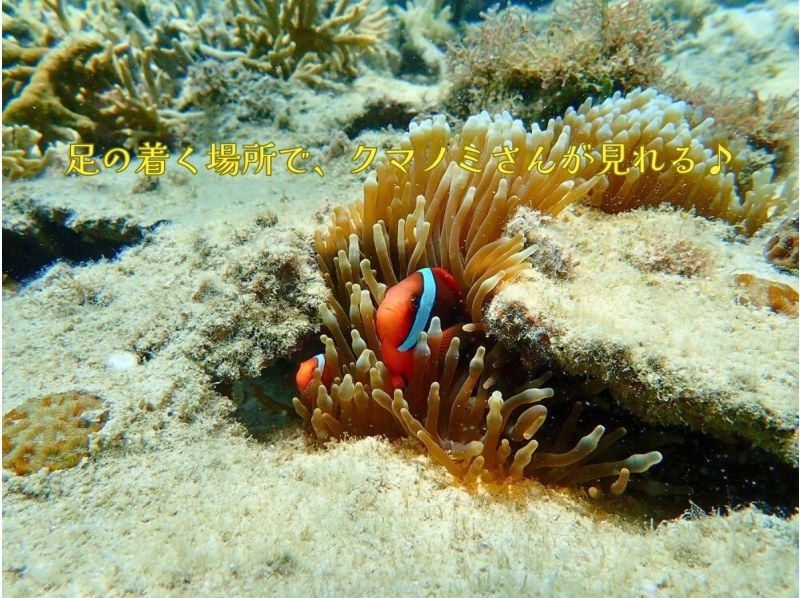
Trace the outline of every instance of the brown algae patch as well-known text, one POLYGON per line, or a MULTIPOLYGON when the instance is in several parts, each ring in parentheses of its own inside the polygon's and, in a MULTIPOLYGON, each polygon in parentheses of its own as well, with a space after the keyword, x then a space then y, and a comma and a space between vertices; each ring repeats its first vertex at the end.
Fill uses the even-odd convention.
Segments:
POLYGON ((104 426, 108 415, 104 400, 94 395, 82 392, 65 392, 27 399, 18 407, 3 415, 3 467, 21 475, 27 475, 45 468, 51 471, 74 467, 84 458, 89 456, 89 437, 104 426))
POLYGON ((777 313, 781 313, 796 318, 798 317, 798 292, 790 285, 756 276, 752 274, 740 274, 736 276, 737 302, 742 305, 752 305, 756 307, 766 307, 777 313))

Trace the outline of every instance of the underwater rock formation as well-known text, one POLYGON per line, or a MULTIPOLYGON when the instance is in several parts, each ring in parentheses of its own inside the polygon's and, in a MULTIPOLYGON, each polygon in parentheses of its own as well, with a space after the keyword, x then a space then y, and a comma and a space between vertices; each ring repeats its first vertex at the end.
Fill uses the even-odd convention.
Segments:
POLYGON ((540 224, 536 215, 524 215, 525 224, 515 222, 515 229, 540 227, 572 256, 574 265, 565 278, 540 270, 527 271, 497 293, 485 315, 490 331, 509 346, 513 345, 529 367, 550 368, 604 387, 619 406, 648 424, 687 428, 741 447, 759 447, 776 459, 792 465, 797 464, 797 322, 791 316, 752 304, 743 306, 735 275, 739 271, 766 273, 782 285, 796 285, 796 278, 771 271, 763 262, 760 239, 737 238, 730 226, 673 209, 641 210, 610 215, 578 206, 568 216, 540 224))

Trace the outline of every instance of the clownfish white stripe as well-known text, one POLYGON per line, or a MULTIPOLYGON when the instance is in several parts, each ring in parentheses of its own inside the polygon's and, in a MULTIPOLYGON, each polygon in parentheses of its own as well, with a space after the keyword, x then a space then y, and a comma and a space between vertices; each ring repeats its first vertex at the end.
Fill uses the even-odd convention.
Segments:
POLYGON ((326 362, 324 353, 319 353, 321 354, 316 355, 315 358, 317 362, 317 366, 316 370, 323 371, 324 371, 325 366, 326 362))
POLYGON ((412 349, 417 343, 420 333, 424 331, 430 320, 436 298, 436 282, 431 268, 424 268, 418 271, 423 277, 422 291, 419 303, 412 327, 403 343, 398 348, 399 351, 406 351, 412 349))

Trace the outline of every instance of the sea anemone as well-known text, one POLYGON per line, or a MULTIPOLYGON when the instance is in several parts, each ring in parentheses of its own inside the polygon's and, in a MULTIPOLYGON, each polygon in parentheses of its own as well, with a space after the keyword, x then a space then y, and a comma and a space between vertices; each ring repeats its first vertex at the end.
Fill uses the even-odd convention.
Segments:
POLYGON ((607 212, 618 212, 667 203, 695 212, 704 217, 720 219, 737 226, 751 236, 771 218, 785 210, 792 196, 792 187, 786 182, 775 182, 773 170, 768 166, 755 172, 745 182, 746 155, 742 152, 736 153, 730 143, 716 132, 712 117, 694 125, 692 108, 685 102, 677 101, 652 89, 634 91, 624 96, 619 93, 595 106, 589 98, 577 110, 569 109, 563 119, 551 120, 548 128, 556 136, 567 134, 571 145, 579 146, 586 143, 591 148, 594 160, 579 172, 586 179, 603 169, 600 150, 603 144, 617 144, 624 147, 618 175, 612 170, 589 192, 588 203, 607 212), (642 152, 652 152, 661 170, 637 168, 635 163, 637 151, 641 156, 642 152), (680 171, 679 164, 684 164, 688 171, 680 171), (722 156, 727 150, 730 157, 722 156))
POLYGON ((525 249, 522 235, 504 236, 503 229, 510 214, 522 204, 554 215, 598 186, 609 187, 604 175, 541 174, 527 170, 523 158, 512 168, 499 168, 503 147, 520 148, 524 156, 532 156, 536 147, 545 147, 544 160, 558 162, 568 146, 569 127, 556 136, 553 120, 544 132, 535 126, 529 134, 506 114, 492 119, 485 114, 469 119, 455 140, 442 116, 412 126, 400 146, 414 153, 405 173, 383 158, 365 183, 363 201, 335 209, 330 227, 316 234, 317 260, 331 293, 321 315, 330 335, 321 337, 332 383, 323 385, 321 369, 294 404, 309 431, 321 440, 346 435, 413 436, 457 478, 495 480, 531 475, 565 483, 589 483, 605 477, 615 478, 609 488, 614 494, 623 491, 631 473, 644 472, 662 459, 656 451, 611 461, 601 461, 608 448, 626 433, 620 428, 606 435, 603 426, 597 426, 570 450, 561 450, 574 432, 578 412, 569 417, 549 452, 536 450, 548 441, 534 438, 547 416, 547 408, 538 402, 553 395, 552 389, 542 387, 547 376, 520 388, 509 387, 503 350, 484 335, 481 324, 485 302, 503 284, 531 265, 525 260, 534 249, 525 249), (414 372, 407 387, 396 389, 389 371, 382 361, 375 314, 388 288, 422 267, 440 267, 450 272, 465 292, 465 307, 471 319, 447 347, 442 347, 441 323, 435 317, 414 348, 414 372))
MULTIPOLYGON (((491 118, 485 113, 469 118, 455 138, 441 115, 412 126, 399 145, 413 156, 406 167, 383 157, 365 182, 363 200, 334 210, 331 225, 316 234, 317 261, 330 292, 321 316, 331 336, 323 336, 326 382, 320 367, 294 403, 309 432, 323 440, 348 434, 416 437, 434 458, 458 478, 496 480, 530 475, 553 481, 583 484, 607 477, 616 478, 609 488, 613 494, 624 490, 630 474, 644 472, 662 459, 657 451, 604 462, 609 447, 626 433, 620 428, 608 434, 599 425, 569 450, 563 450, 575 431, 578 404, 553 443, 533 438, 546 419, 548 409, 537 402, 553 396, 552 389, 543 387, 547 376, 521 387, 512 385, 503 348, 484 335, 483 306, 498 289, 527 267, 536 247, 525 248, 523 235, 507 236, 504 231, 510 215, 521 205, 553 215, 581 199, 610 212, 668 202, 710 217, 720 217, 754 231, 780 207, 773 183, 749 193, 741 204, 732 175, 723 168, 711 175, 714 158, 706 134, 710 121, 693 128, 686 121, 686 106, 650 89, 616 96, 594 107, 591 100, 541 129, 535 123, 528 133, 520 122, 505 114, 491 118), (405 387, 398 386, 382 358, 375 313, 389 288, 424 267, 446 269, 463 291, 464 307, 469 319, 445 347, 440 320, 434 317, 413 348, 413 371, 405 387), (629 148, 657 149, 667 161, 683 147, 696 166, 681 176, 672 168, 660 173, 641 173, 627 162, 625 174, 603 173, 599 145, 613 142, 629 148), (582 164, 576 170, 549 167, 560 164, 571 146, 581 147, 582 164), (544 168, 532 168, 537 157, 544 168)), ((592 496, 603 492, 593 486, 592 496)))

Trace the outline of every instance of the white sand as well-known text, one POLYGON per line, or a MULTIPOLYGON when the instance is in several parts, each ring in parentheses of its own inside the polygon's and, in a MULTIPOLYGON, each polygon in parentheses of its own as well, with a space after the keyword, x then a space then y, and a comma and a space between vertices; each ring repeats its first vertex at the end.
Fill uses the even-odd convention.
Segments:
POLYGON ((6 493, 4 508, 5 590, 13 596, 41 593, 107 595, 176 593, 180 595, 392 595, 406 592, 440 595, 576 595, 590 592, 616 595, 687 594, 793 596, 797 591, 797 520, 784 521, 753 511, 668 523, 653 530, 626 509, 606 511, 588 499, 543 487, 536 482, 474 490, 454 485, 443 471, 418 452, 374 439, 344 443, 322 450, 311 447, 300 433, 285 434, 265 446, 244 440, 237 431, 225 428, 212 431, 195 426, 178 428, 160 448, 106 456, 96 464, 22 484, 31 495, 6 493))

